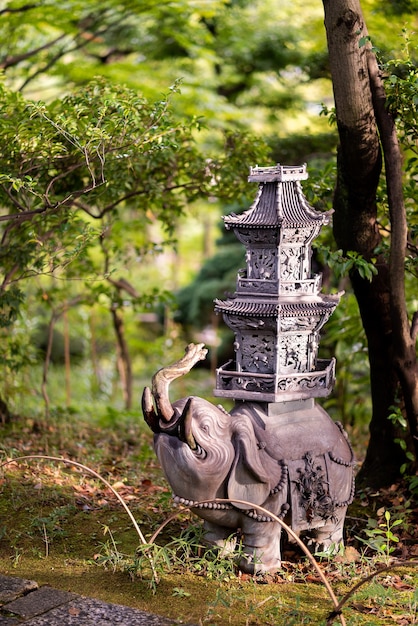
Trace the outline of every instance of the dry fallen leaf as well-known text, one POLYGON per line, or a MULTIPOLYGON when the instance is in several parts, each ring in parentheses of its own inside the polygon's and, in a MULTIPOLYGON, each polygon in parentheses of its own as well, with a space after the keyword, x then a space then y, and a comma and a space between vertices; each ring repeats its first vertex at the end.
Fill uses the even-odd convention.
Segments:
POLYGON ((68 611, 69 614, 73 616, 78 616, 80 613, 80 609, 79 609, 75 607, 70 607, 68 611))

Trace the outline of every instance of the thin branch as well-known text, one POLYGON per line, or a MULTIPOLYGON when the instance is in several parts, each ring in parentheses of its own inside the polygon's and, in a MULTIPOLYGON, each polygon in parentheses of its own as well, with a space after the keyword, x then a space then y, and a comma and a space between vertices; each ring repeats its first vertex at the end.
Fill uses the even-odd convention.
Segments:
MULTIPOLYGON (((69 167, 64 171, 57 175, 52 178, 48 184, 44 194, 44 198, 48 199, 52 188, 56 182, 64 178, 71 173, 84 166, 84 162, 82 163, 77 163, 69 167)), ((53 206, 49 202, 48 203, 49 206, 53 206)))
POLYGON ((107 281, 111 284, 118 290, 124 291, 137 300, 140 296, 136 289, 135 289, 131 283, 123 278, 117 280, 107 277, 107 281))
POLYGON ((396 568, 403 567, 409 565, 418 566, 418 561, 412 560, 407 561, 397 561, 387 566, 385 566, 374 572, 362 579, 351 588, 343 597, 338 604, 334 611, 329 615, 327 619, 327 623, 333 623, 330 621, 337 616, 347 601, 359 588, 378 575, 396 568))
MULTIPOLYGON (((148 193, 144 187, 140 189, 137 189, 119 198, 112 203, 100 210, 98 214, 92 213, 88 206, 78 202, 73 203, 92 217, 96 219, 100 219, 117 207, 119 205, 125 201, 148 193)), ((164 189, 164 193, 169 193, 175 190, 181 189, 186 190, 197 189, 198 185, 193 182, 170 186, 164 189)))
MULTIPOLYGON (((97 30, 98 31, 92 33, 85 31, 81 31, 76 34, 75 39, 79 37, 79 42, 72 46, 57 52, 47 63, 40 67, 22 83, 18 91, 21 91, 33 80, 40 74, 44 73, 49 69, 61 58, 65 55, 82 49, 88 45, 97 38, 102 36, 114 26, 114 22, 112 24, 97 30)), ((122 15, 118 22, 122 22, 125 16, 122 15)), ((63 34, 61 38, 66 37, 63 34)))
POLYGON ((52 207, 44 207, 29 211, 25 211, 22 213, 17 213, 5 215, 0 216, 0 222, 17 220, 15 221, 24 221, 36 215, 42 214, 52 207))
POLYGON ((48 49, 56 44, 66 36, 64 33, 55 39, 50 41, 39 47, 18 55, 12 57, 8 57, 2 62, 0 62, 0 68, 5 70, 16 65, 21 62, 37 54, 38 53, 48 49))
POLYGON ((13 276, 15 275, 19 268, 19 265, 16 263, 5 275, 1 285, 0 286, 0 293, 5 291, 7 287, 12 281, 13 276))
POLYGON ((0 16, 9 13, 18 13, 25 12, 32 9, 39 8, 40 4, 28 4, 17 8, 8 7, 4 9, 0 10, 0 16))
MULTIPOLYGON (((9 200, 16 208, 17 209, 23 212, 26 211, 26 207, 19 202, 17 200, 13 195, 10 190, 12 186, 6 187, 5 185, 1 185, 2 189, 9 199, 9 200)), ((1 216, 0 219, 5 216, 1 216)))

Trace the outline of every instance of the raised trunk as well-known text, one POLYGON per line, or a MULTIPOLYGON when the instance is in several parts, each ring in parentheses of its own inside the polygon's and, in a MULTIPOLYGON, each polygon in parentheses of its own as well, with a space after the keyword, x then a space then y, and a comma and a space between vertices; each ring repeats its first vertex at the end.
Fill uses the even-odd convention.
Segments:
POLYGON ((207 354, 207 350, 203 344, 189 344, 186 348, 184 356, 174 363, 166 367, 162 368, 153 376, 152 383, 152 395, 155 401, 158 416, 167 422, 171 420, 175 414, 169 398, 169 386, 172 381, 188 373, 195 364, 200 360, 204 360, 207 354))
MULTIPOLYGON (((334 233, 337 243, 344 251, 353 250, 359 252, 367 261, 371 259, 380 240, 377 218, 376 192, 382 164, 379 136, 369 72, 369 61, 373 55, 368 45, 360 45, 360 38, 367 42, 367 31, 358 0, 323 0, 325 12, 325 21, 340 143, 338 154, 338 176, 334 200, 334 233)), ((383 258, 379 257, 377 263, 378 275, 370 282, 361 278, 357 272, 353 272, 351 278, 368 342, 373 411, 370 424, 370 442, 358 482, 372 486, 379 486, 390 483, 398 477, 400 467, 405 458, 401 449, 394 440, 399 434, 393 424, 388 419, 390 408, 395 402, 399 379, 399 370, 394 363, 394 324, 399 320, 392 301, 393 269, 383 258)))

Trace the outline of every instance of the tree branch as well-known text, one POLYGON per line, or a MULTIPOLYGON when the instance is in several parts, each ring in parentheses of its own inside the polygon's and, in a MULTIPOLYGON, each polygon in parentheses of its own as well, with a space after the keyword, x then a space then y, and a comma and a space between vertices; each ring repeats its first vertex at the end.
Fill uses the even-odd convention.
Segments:
MULTIPOLYGON (((85 47, 92 41, 102 36, 108 32, 111 27, 114 27, 114 22, 94 32, 90 32, 82 30, 75 34, 73 41, 74 45, 67 48, 63 48, 58 52, 46 63, 31 74, 20 86, 19 91, 21 91, 33 80, 40 74, 44 73, 49 69, 61 58, 66 54, 79 50, 85 47)), ((21 61, 31 57, 39 52, 50 48, 61 40, 66 38, 66 34, 62 34, 56 39, 38 48, 21 55, 12 58, 9 63, 5 66, 0 65, 0 68, 6 69, 12 65, 15 65, 21 61)), ((124 17, 122 15, 118 22, 122 21, 124 17)))
POLYGON ((40 4, 29 4, 16 8, 8 7, 4 9, 0 10, 0 16, 9 13, 22 13, 35 8, 39 8, 40 4))
POLYGON ((41 52, 50 48, 64 38, 67 35, 63 34, 51 41, 39 47, 21 54, 10 57, 6 57, 4 61, 0 62, 0 69, 5 70, 16 65, 21 62, 41 52))
POLYGON ((123 278, 116 280, 112 279, 108 276, 107 281, 111 284, 118 290, 126 291, 130 295, 137 300, 140 296, 139 294, 131 283, 123 278))

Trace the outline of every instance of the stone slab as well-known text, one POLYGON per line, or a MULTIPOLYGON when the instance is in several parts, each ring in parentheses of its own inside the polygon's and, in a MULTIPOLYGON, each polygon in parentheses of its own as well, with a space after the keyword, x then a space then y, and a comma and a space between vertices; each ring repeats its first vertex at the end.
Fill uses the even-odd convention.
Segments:
POLYGON ((53 609, 46 614, 37 616, 25 623, 25 626, 172 626, 176 623, 165 618, 146 612, 120 605, 107 603, 102 601, 78 596, 77 598, 66 604, 53 609))
POLYGON ((38 585, 35 581, 23 579, 15 577, 0 575, 0 604, 13 601, 13 600, 38 588, 38 585))
POLYGON ((0 615, 0 626, 18 626, 16 625, 23 623, 15 618, 0 615))
POLYGON ((121 605, 113 604, 94 599, 84 597, 74 593, 58 590, 47 586, 41 587, 34 581, 0 575, 0 593, 3 592, 3 597, 11 600, 0 606, 0 626, 169 626, 174 626, 179 621, 173 621, 158 615, 121 605))
POLYGON ((76 594, 55 589, 47 586, 37 589, 3 606, 3 610, 23 618, 30 618, 47 612, 56 607, 68 602, 72 599, 76 597, 76 594))

